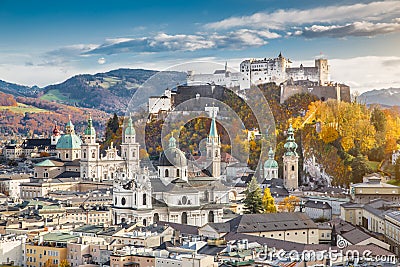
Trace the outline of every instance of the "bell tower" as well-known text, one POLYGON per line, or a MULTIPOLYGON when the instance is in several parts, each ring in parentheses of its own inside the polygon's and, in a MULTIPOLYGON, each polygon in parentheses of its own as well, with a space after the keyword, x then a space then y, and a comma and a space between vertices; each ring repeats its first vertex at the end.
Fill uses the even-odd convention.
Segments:
POLYGON ((133 128, 133 123, 130 114, 129 117, 125 127, 124 127, 122 135, 121 153, 121 157, 126 161, 127 167, 130 172, 134 172, 139 170, 139 143, 136 142, 136 134, 134 126, 133 128))
POLYGON ((217 131, 217 127, 215 119, 215 110, 214 110, 210 113, 212 113, 212 117, 209 134, 207 140, 206 148, 207 152, 206 159, 212 175, 213 177, 218 178, 220 177, 221 169, 221 147, 220 138, 217 131))
POLYGON ((89 114, 87 123, 87 127, 83 134, 83 143, 81 146, 81 166, 80 170, 82 179, 88 179, 95 180, 100 178, 99 176, 100 170, 98 166, 99 155, 100 151, 100 145, 96 141, 96 132, 94 126, 93 128, 93 123, 92 118, 90 112, 89 114))
POLYGON ((296 151, 298 146, 295 141, 294 134, 294 130, 291 123, 287 132, 287 139, 284 147, 286 150, 283 157, 283 172, 284 186, 289 190, 293 190, 298 189, 298 163, 299 157, 296 151))

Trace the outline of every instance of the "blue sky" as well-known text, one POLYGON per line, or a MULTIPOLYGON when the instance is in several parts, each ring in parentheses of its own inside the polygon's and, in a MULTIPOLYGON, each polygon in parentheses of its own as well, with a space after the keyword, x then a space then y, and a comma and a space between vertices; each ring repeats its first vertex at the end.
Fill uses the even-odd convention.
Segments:
POLYGON ((246 58, 274 57, 281 52, 294 61, 294 65, 302 63, 312 65, 314 58, 322 53, 330 60, 333 79, 350 84, 354 90, 363 91, 375 88, 400 87, 400 1, 317 1, 312 0, 292 1, 253 0, 205 1, 34 1, 0 0, 0 79, 23 84, 41 86, 62 81, 75 74, 100 72, 122 67, 161 69, 179 63, 194 60, 227 61, 232 68, 237 68, 240 61, 246 58))

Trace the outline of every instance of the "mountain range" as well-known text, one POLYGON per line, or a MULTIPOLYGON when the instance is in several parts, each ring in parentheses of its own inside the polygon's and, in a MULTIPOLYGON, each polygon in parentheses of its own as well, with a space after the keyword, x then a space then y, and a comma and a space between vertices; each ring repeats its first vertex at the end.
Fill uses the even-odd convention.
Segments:
MULTIPOLYGON (((151 77, 158 73, 158 71, 141 69, 117 69, 105 73, 89 74, 82 74, 74 76, 61 83, 46 86, 42 88, 35 86, 31 87, 7 82, 0 80, 0 91, 18 97, 31 97, 72 106, 86 108, 92 108, 111 113, 115 112, 121 114, 125 112, 131 98, 138 88, 151 77)), ((384 106, 394 106, 400 104, 400 88, 390 88, 365 92, 358 97, 359 101, 368 105, 377 104, 384 106)), ((182 72, 172 72, 165 72, 161 79, 168 79, 171 84, 178 84, 186 80, 186 73, 182 72)))
MULTIPOLYGON (((72 106, 98 109, 110 113, 116 112, 121 114, 124 113, 132 96, 140 86, 151 77, 157 73, 157 71, 140 69, 118 69, 103 73, 76 75, 59 84, 55 84, 40 88, 36 86, 31 87, 5 82, 0 80, 0 91, 9 94, 16 96, 32 97, 40 99, 64 104, 72 106)), ((163 77, 167 77, 171 81, 178 83, 187 76, 182 72, 171 72, 164 73, 163 77)))
POLYGON ((389 88, 387 89, 381 89, 377 90, 377 89, 365 92, 361 94, 358 98, 359 101, 368 105, 378 104, 382 106, 400 106, 400 88, 389 88))

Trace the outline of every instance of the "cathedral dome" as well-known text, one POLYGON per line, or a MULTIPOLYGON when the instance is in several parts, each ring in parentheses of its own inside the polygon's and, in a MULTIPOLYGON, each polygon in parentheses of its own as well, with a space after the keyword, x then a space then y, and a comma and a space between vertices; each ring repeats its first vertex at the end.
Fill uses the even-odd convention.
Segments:
POLYGON ((187 160, 184 153, 180 150, 177 148, 168 148, 168 149, 161 153, 161 155, 159 161, 159 166, 169 166, 182 167, 187 166, 187 160))
POLYGON ((161 153, 159 161, 159 166, 169 166, 182 167, 187 166, 187 160, 184 153, 180 150, 181 149, 176 148, 176 139, 172 136, 169 140, 169 148, 165 150, 165 151, 161 153))
POLYGON ((73 134, 66 134, 62 136, 61 136, 57 143, 56 148, 57 149, 80 149, 81 147, 82 142, 80 138, 77 135, 73 134))
POLYGON ((80 149, 81 147, 82 142, 80 138, 75 134, 74 127, 70 119, 66 125, 66 134, 62 135, 59 139, 56 145, 56 149, 80 149))

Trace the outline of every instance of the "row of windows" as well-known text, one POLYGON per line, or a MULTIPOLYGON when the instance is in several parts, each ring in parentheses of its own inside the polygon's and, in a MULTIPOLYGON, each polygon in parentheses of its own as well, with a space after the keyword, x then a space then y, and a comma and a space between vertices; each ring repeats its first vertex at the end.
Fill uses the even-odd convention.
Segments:
MULTIPOLYGON (((145 192, 142 197, 142 205, 147 205, 147 195, 145 192)), ((123 206, 126 205, 126 199, 127 198, 123 197, 122 196, 121 203, 123 206)), ((136 205, 137 204, 136 199, 136 193, 134 196, 134 205, 136 205)), ((115 199, 115 205, 119 204, 118 203, 118 201, 116 197, 115 199)))

